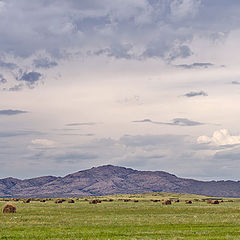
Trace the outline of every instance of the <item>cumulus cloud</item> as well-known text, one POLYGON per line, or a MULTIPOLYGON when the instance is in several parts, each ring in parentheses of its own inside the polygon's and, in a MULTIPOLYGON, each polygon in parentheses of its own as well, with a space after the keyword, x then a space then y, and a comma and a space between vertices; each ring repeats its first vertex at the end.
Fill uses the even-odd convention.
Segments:
MULTIPOLYGON (((134 53, 133 46, 143 49, 142 53, 146 52, 145 56, 151 57, 154 53, 153 49, 157 50, 155 56, 162 57, 167 52, 174 48, 177 42, 179 46, 176 50, 175 54, 171 53, 172 58, 181 57, 185 58, 191 54, 189 48, 185 43, 192 38, 194 31, 192 27, 184 26, 184 31, 177 26, 183 24, 186 19, 193 19, 200 10, 201 0, 166 0, 162 1, 148 0, 131 1, 121 0, 112 1, 108 0, 84 2, 84 1, 79 2, 75 0, 67 1, 50 1, 39 0, 38 3, 30 3, 27 1, 14 1, 13 3, 5 2, 0 18, 0 30, 2 34, 0 41, 0 53, 10 52, 16 56, 25 58, 33 55, 40 51, 45 51, 50 55, 56 57, 63 57, 67 50, 74 49, 81 52, 90 50, 99 54, 104 54, 118 58, 134 58, 141 55, 141 51, 134 53), (9 28, 5 28, 7 22, 9 28), (33 12, 37 13, 33 16, 33 12)), ((35 64, 37 65, 47 67, 55 65, 55 63, 47 64, 45 60, 35 64)), ((192 20, 192 24, 196 23, 192 20)))
POLYGON ((176 118, 174 119, 170 122, 160 122, 149 120, 151 119, 137 120, 136 120, 132 122, 139 123, 146 123, 161 124, 165 125, 182 126, 197 126, 205 124, 200 122, 190 120, 186 118, 176 118))
MULTIPOLYGON (((42 79, 42 74, 38 72, 34 71, 26 72, 27 71, 23 72, 22 70, 20 70, 17 77, 16 76, 16 80, 22 82, 27 86, 30 88, 34 88, 38 82, 42 79)), ((17 88, 17 90, 21 90, 21 88, 17 88)), ((23 86, 24 85, 20 86, 23 87, 23 86)))
POLYGON ((212 137, 205 136, 205 135, 198 137, 197 141, 198 143, 214 145, 218 146, 231 145, 235 145, 240 144, 240 136, 232 136, 227 129, 222 129, 214 132, 212 137))
MULTIPOLYGON (((0 30, 1 34, 0 45, 0 54, 5 57, 0 62, 0 67, 10 70, 14 70, 22 68, 27 69, 31 67, 44 70, 47 76, 47 70, 65 62, 58 59, 68 60, 77 56, 82 58, 95 57, 101 57, 130 60, 136 60, 156 59, 161 60, 168 64, 178 60, 194 57, 195 53, 192 42, 199 32, 208 38, 212 34, 217 34, 219 29, 218 15, 206 12, 214 4, 198 0, 171 0, 157 1, 153 0, 125 1, 118 0, 114 1, 107 0, 97 1, 93 0, 88 2, 75 0, 67 1, 50 1, 40 0, 36 3, 32 2, 15 0, 12 2, 4 1, 0 17, 0 30), (185 22, 191 21, 190 25, 185 22)), ((5 90, 16 91, 25 87, 34 88, 35 84, 41 77, 34 69, 23 74, 24 75, 16 80, 23 80, 26 84, 19 88, 15 88, 16 83, 5 90)), ((210 62, 177 65, 181 68, 206 68, 212 66, 210 62)), ((222 3, 217 4, 223 9, 227 8, 226 14, 230 15, 234 9, 222 3)), ((234 24, 228 24, 225 33, 234 28, 234 24)))
POLYGON ((208 96, 208 94, 206 92, 202 91, 197 92, 191 91, 191 92, 184 94, 184 96, 190 98, 190 97, 203 96, 208 96))
POLYGON ((6 110, 0 110, 0 115, 8 115, 8 116, 21 114, 26 113, 27 113, 27 111, 17 110, 8 109, 6 110))

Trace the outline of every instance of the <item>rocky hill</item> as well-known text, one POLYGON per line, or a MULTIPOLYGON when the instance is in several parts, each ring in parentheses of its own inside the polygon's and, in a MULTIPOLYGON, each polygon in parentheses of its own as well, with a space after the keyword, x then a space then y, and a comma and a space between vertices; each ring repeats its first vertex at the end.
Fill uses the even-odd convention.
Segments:
POLYGON ((139 171, 128 168, 120 167, 109 165, 104 165, 106 166, 95 167, 68 175, 64 177, 60 177, 48 176, 30 179, 22 180, 14 178, 10 178, 0 179, 0 197, 11 197, 15 196, 24 197, 28 196, 37 197, 56 197, 79 196, 88 196, 103 195, 137 193, 157 192, 187 193, 223 197, 240 197, 240 181, 200 181, 189 179, 178 178, 177 176, 161 171, 139 171))

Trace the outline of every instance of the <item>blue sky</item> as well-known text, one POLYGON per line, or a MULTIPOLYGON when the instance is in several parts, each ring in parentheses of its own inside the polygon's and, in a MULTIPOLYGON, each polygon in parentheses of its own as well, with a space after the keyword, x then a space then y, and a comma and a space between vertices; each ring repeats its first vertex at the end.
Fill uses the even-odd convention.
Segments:
POLYGON ((135 168, 141 170, 164 170, 180 176, 207 180, 212 179, 239 179, 240 154, 240 131, 239 122, 240 112, 238 104, 240 100, 240 72, 239 67, 240 57, 238 53, 240 36, 240 2, 236 0, 100 0, 49 0, 28 1, 24 0, 0 1, 0 161, 1 167, 0 178, 11 176, 23 178, 45 175, 61 175, 103 164, 111 164, 135 168))

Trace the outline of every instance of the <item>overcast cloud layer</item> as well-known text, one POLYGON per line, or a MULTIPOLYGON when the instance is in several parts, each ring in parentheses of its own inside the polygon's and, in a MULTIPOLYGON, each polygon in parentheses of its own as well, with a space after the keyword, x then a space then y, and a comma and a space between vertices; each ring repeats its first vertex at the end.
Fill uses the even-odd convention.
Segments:
POLYGON ((61 175, 91 167, 106 164, 120 165, 142 170, 164 170, 182 177, 190 177, 200 179, 239 179, 240 128, 238 118, 240 114, 238 104, 240 100, 240 74, 239 65, 240 57, 238 53, 240 37, 240 0, 220 0, 216 1, 202 0, 64 0, 12 1, 0 0, 0 133, 0 178, 11 176, 24 178, 43 175, 61 175))

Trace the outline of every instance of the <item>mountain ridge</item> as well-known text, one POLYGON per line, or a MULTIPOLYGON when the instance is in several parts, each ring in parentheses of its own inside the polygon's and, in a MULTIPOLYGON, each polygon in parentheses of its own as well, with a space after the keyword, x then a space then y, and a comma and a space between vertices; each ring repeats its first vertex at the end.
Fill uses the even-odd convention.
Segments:
POLYGON ((124 167, 109 165, 98 166, 90 169, 80 171, 61 177, 49 176, 45 176, 28 179, 23 179, 23 180, 11 177, 0 179, 0 197, 60 197, 83 196, 111 195, 116 194, 140 193, 153 192, 161 192, 184 193, 221 197, 240 197, 240 182, 228 180, 229 181, 203 181, 191 179, 180 178, 173 174, 168 173, 164 171, 140 171, 124 167))

